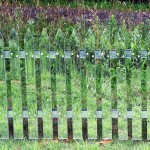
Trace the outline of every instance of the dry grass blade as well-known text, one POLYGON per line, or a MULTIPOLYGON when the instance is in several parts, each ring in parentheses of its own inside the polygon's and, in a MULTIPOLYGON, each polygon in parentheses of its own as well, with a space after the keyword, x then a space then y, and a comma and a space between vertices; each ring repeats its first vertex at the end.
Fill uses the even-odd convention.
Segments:
POLYGON ((42 140, 38 143, 41 145, 47 145, 49 142, 49 140, 42 140))
POLYGON ((69 138, 65 140, 64 139, 64 143, 70 143, 74 141, 73 139, 69 138))
POLYGON ((102 145, 113 143, 112 142, 114 141, 112 139, 106 138, 107 139, 103 139, 99 142, 96 143, 102 145))

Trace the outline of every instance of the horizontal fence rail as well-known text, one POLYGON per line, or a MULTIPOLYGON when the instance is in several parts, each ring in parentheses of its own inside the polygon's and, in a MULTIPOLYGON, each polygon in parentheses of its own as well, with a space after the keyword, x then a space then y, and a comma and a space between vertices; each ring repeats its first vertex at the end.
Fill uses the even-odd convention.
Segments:
POLYGON ((13 102, 14 101, 12 94, 12 73, 11 68, 13 61, 11 51, 5 50, 1 56, 4 66, 3 70, 1 70, 1 74, 4 73, 6 101, 7 101, 7 111, 8 133, 8 138, 4 137, 0 138, 1 139, 35 139, 42 140, 40 139, 65 140, 65 139, 76 140, 80 139, 87 140, 99 140, 103 138, 103 132, 104 128, 103 123, 103 105, 104 99, 103 101, 102 80, 102 70, 106 62, 110 70, 110 74, 108 75, 110 78, 111 100, 110 109, 111 119, 112 139, 119 139, 119 129, 118 125, 119 113, 118 105, 117 88, 117 69, 120 64, 125 67, 125 77, 126 83, 125 88, 120 90, 126 91, 126 112, 127 130, 128 140, 134 140, 133 135, 133 120, 132 89, 132 68, 134 67, 140 70, 141 75, 140 82, 141 87, 139 87, 141 92, 141 131, 142 135, 140 140, 145 141, 149 139, 147 137, 148 129, 147 125, 148 121, 148 94, 149 92, 147 86, 148 85, 147 80, 149 77, 147 73, 148 64, 149 58, 149 53, 145 50, 141 50, 138 54, 134 54, 131 50, 125 50, 122 56, 119 55, 116 50, 110 50, 109 53, 105 54, 100 50, 95 50, 91 55, 84 50, 80 50, 76 56, 69 50, 65 50, 63 55, 59 57, 59 54, 54 50, 50 50, 48 54, 45 57, 40 50, 34 50, 32 57, 31 66, 34 72, 30 74, 28 68, 28 54, 24 50, 20 50, 16 56, 19 77, 20 79, 20 91, 22 106, 22 118, 23 134, 23 138, 18 138, 14 136, 15 129, 14 120, 14 113, 13 115, 14 107, 13 102), (94 69, 93 73, 94 75, 94 79, 96 84, 95 89, 96 106, 95 110, 97 134, 94 138, 89 138, 88 127, 88 108, 87 95, 89 91, 87 89, 88 82, 87 77, 89 68, 87 66, 88 62, 94 69), (44 89, 42 89, 42 82, 41 77, 43 73, 42 71, 44 62, 43 61, 43 57, 47 59, 46 63, 47 70, 49 73, 49 95, 51 98, 51 108, 48 108, 51 115, 49 117, 53 125, 48 127, 52 129, 52 138, 45 138, 44 134, 43 107, 44 109, 43 101, 47 100, 42 98, 42 93, 44 89), (82 128, 82 137, 78 138, 74 137, 74 120, 73 105, 75 102, 72 98, 72 77, 74 68, 78 73, 80 82, 79 86, 81 94, 81 108, 82 128), (57 74, 62 74, 65 78, 66 111, 66 122, 63 123, 67 126, 67 138, 59 138, 59 114, 57 94, 57 74), (35 83, 36 109, 37 127, 38 137, 34 138, 30 137, 29 126, 29 106, 27 98, 27 79, 29 75, 33 76, 35 83), (75 58, 77 63, 73 65, 73 63, 75 58), (61 67, 61 71, 59 73, 58 68, 61 67))

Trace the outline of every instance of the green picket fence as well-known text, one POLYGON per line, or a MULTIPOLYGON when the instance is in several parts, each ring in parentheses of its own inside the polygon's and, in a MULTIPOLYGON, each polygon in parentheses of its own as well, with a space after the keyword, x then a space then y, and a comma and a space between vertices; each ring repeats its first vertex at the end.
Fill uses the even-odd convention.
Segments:
MULTIPOLYGON (((63 74, 64 80, 59 78, 61 85, 57 88, 57 75, 61 73, 57 72, 58 54, 55 50, 50 50, 47 55, 43 55, 40 50, 34 50, 30 58, 33 61, 29 61, 29 57, 24 50, 19 50, 16 58, 12 56, 10 50, 4 50, 3 57, 1 57, 1 61, 4 66, 3 71, 1 70, 1 74, 4 73, 4 77, 3 84, 5 87, 2 92, 7 95, 4 97, 3 93, 0 97, 7 102, 6 106, 7 112, 5 126, 7 123, 6 133, 6 137, 1 136, 1 139, 55 139, 61 140, 70 139, 97 140, 104 138, 103 133, 105 129, 103 125, 103 121, 106 116, 104 114, 105 108, 103 108, 104 98, 105 92, 101 89, 103 88, 102 79, 107 80, 103 73, 103 69, 107 70, 108 68, 110 74, 108 76, 111 85, 108 84, 106 90, 109 90, 109 85, 110 87, 110 109, 111 129, 111 139, 119 139, 119 133, 120 133, 118 120, 120 117, 120 112, 123 111, 119 109, 117 83, 118 78, 117 71, 118 66, 124 66, 125 71, 123 73, 125 83, 125 87, 118 90, 126 92, 126 107, 127 135, 127 140, 136 140, 133 137, 133 120, 134 118, 132 109, 133 105, 132 88, 134 88, 132 81, 132 71, 134 68, 140 72, 140 83, 141 109, 140 113, 141 119, 141 131, 140 140, 148 140, 148 92, 148 72, 147 74, 149 55, 146 50, 141 50, 137 56, 134 55, 131 50, 125 50, 124 55, 120 58, 116 50, 110 50, 109 54, 107 54, 107 59, 100 50, 95 50, 92 56, 92 63, 87 60, 89 54, 84 50, 80 50, 78 55, 76 56, 79 61, 77 70, 72 64, 73 55, 70 50, 65 50, 64 53, 62 66, 64 70, 63 74), (31 131, 29 132, 30 125, 29 120, 29 109, 31 103, 27 100, 28 94, 27 82, 29 74, 27 73, 29 66, 34 70, 33 74, 35 89, 29 89, 35 91, 35 97, 32 99, 36 99, 34 106, 36 116, 35 116, 37 124, 37 137, 30 137, 31 131), (73 104, 77 102, 73 100, 73 80, 74 71, 77 71, 79 84, 76 90, 80 89, 80 95, 81 105, 76 109, 81 109, 82 129, 81 127, 82 137, 75 137, 74 134, 79 124, 74 124, 73 104), (44 132, 45 132, 43 119, 44 117, 43 109, 48 106, 44 104, 47 100, 42 97, 42 93, 45 89, 42 86, 42 77, 44 73, 42 70, 44 67, 48 67, 49 82, 44 84, 49 84, 48 94, 50 98, 51 107, 48 107, 49 119, 51 123, 51 126, 49 125, 47 130, 51 129, 52 137, 45 137, 44 132), (66 101, 65 114, 66 122, 62 122, 66 128, 67 135, 64 139, 59 137, 59 132, 64 129, 59 129, 59 111, 61 111, 58 107, 59 100, 57 96, 58 94, 58 88, 64 88, 64 93, 66 101), (88 129, 88 112, 91 109, 95 109, 96 123, 92 127, 97 130, 94 136, 90 139, 88 129), (19 77, 20 95, 18 102, 13 94, 13 86, 14 80, 12 77, 12 71, 15 62, 17 73, 19 77), (20 110, 20 123, 22 127, 23 133, 21 138, 16 137, 15 134, 14 111, 16 105, 20 110), (95 108, 88 106, 88 95, 92 95, 93 91, 88 87, 90 82, 87 78, 90 69, 91 71, 92 69, 90 78, 92 78, 95 84, 94 89, 95 93, 94 98, 96 103, 95 108), (135 67, 134 60, 139 64, 137 69, 135 67), (46 59, 46 65, 42 63, 42 58, 46 59), (32 63, 32 67, 28 65, 28 61, 32 63), (20 103, 21 108, 19 108, 18 103, 20 103), (107 69, 105 68, 107 63, 107 69)), ((0 130, 3 131, 3 126, 0 130)))

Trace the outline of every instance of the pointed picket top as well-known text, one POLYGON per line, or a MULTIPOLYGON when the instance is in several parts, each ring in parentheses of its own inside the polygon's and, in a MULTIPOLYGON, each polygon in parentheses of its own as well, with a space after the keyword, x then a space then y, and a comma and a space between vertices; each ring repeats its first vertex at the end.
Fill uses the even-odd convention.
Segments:
POLYGON ((89 28, 86 35, 84 43, 84 47, 86 48, 88 52, 92 52, 93 50, 94 48, 95 50, 95 37, 92 30, 89 28))
POLYGON ((109 39, 110 39, 110 33, 108 29, 109 28, 104 28, 104 30, 103 30, 101 35, 100 38, 100 49, 104 49, 102 50, 106 49, 107 49, 107 50, 112 48, 112 46, 109 39))
POLYGON ((44 27, 43 30, 42 30, 40 38, 46 37, 49 38, 47 31, 46 27, 45 29, 44 27))
POLYGON ((77 33, 76 29, 74 28, 70 37, 70 41, 71 49, 74 49, 75 51, 75 49, 80 47, 80 43, 79 36, 77 33))
POLYGON ((18 37, 18 35, 14 28, 12 28, 9 35, 9 39, 12 40, 16 40, 18 37))
POLYGON ((56 36, 55 34, 55 39, 53 39, 57 42, 58 42, 63 39, 63 34, 60 28, 57 30, 56 36))
POLYGON ((71 47, 70 42, 70 37, 69 32, 64 32, 64 37, 63 35, 64 39, 64 51, 66 49, 70 49, 71 48, 70 45, 71 47))
POLYGON ((48 53, 50 48, 48 47, 50 47, 49 38, 47 31, 46 27, 45 29, 44 27, 41 33, 39 44, 39 49, 44 53, 48 53))
POLYGON ((31 36, 32 38, 33 36, 30 29, 28 28, 26 31, 25 37, 23 37, 27 40, 30 40, 31 36))
POLYGON ((80 42, 78 36, 76 29, 74 28, 72 31, 71 38, 73 38, 78 44, 80 42))
POLYGON ((0 54, 3 54, 4 46, 4 41, 2 33, 0 31, 0 54))
POLYGON ((115 42, 114 43, 114 47, 117 49, 121 49, 119 48, 124 49, 126 48, 125 41, 125 37, 121 28, 119 28, 116 34, 115 42))
POLYGON ((34 39, 30 29, 28 28, 26 31, 24 38, 24 48, 26 52, 32 52, 34 48, 33 46, 34 42, 33 44, 34 40, 33 42, 34 39))
POLYGON ((54 46, 57 51, 61 53, 63 53, 64 47, 64 36, 62 31, 60 30, 62 29, 58 29, 54 39, 54 46))
POLYGON ((9 49, 10 49, 12 53, 17 54, 19 49, 19 44, 18 33, 14 30, 16 29, 12 28, 9 35, 9 49))

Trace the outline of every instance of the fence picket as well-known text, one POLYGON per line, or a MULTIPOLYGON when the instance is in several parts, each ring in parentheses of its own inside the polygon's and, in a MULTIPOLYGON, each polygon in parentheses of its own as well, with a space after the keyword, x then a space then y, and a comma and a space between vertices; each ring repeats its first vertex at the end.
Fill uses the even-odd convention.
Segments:
POLYGON ((102 97, 101 93, 102 95, 101 78, 101 70, 102 72, 101 67, 102 67, 101 56, 101 51, 99 50, 95 50, 95 61, 96 77, 96 96, 97 112, 97 139, 102 139, 102 97))
POLYGON ((27 102, 26 87, 26 65, 25 52, 24 50, 20 50, 19 52, 20 62, 20 74, 21 78, 20 76, 21 80, 21 90, 22 106, 22 111, 23 127, 23 134, 25 139, 29 139, 29 135, 28 122, 28 109, 27 102))
POLYGON ((56 59, 56 51, 52 50, 50 52, 49 50, 50 60, 50 65, 51 81, 51 91, 52 107, 52 116, 53 132, 53 138, 54 140, 58 139, 58 113, 57 106, 56 91, 56 62, 57 64, 56 59))
POLYGON ((42 58, 41 60, 42 66, 41 70, 42 68, 42 73, 46 72, 49 70, 48 59, 46 57, 42 57, 45 56, 49 56, 48 55, 50 45, 49 42, 49 37, 47 33, 47 30, 45 29, 43 29, 40 36, 39 43, 39 49, 41 49, 41 55, 44 55, 42 56, 41 56, 42 58))
POLYGON ((80 66, 81 82, 81 101, 82 105, 81 103, 82 107, 82 134, 83 140, 87 140, 88 138, 88 131, 87 116, 87 92, 86 85, 87 87, 86 78, 86 63, 85 65, 86 58, 86 54, 85 50, 80 50, 80 66))
POLYGON ((71 51, 69 50, 65 50, 65 62, 66 66, 65 64, 66 78, 66 92, 67 108, 67 121, 68 135, 68 139, 73 139, 73 129, 72 114, 72 105, 71 90, 71 51))
POLYGON ((4 39, 2 34, 0 31, 0 62, 1 66, 0 64, 0 70, 1 74, 0 75, 0 79, 4 79, 4 65, 3 56, 4 52, 3 54, 4 46, 4 39))
POLYGON ((18 34, 15 30, 14 28, 13 28, 10 33, 9 38, 9 48, 11 52, 12 57, 11 58, 12 63, 11 64, 11 69, 12 79, 19 79, 19 59, 15 59, 18 58, 19 45, 19 41, 18 34))
POLYGON ((142 101, 142 115, 141 113, 142 117, 141 115, 142 121, 142 139, 143 141, 147 140, 147 72, 146 74, 147 68, 147 52, 146 50, 142 50, 141 53, 141 85, 142 101))
POLYGON ((24 38, 24 47, 26 54, 27 57, 26 58, 27 62, 26 60, 27 64, 27 78, 29 78, 29 76, 32 76, 33 78, 34 74, 34 68, 33 70, 34 66, 33 63, 33 59, 32 55, 33 57, 34 42, 34 38, 29 28, 26 30, 26 32, 24 38))
MULTIPOLYGON (((135 65, 138 72, 140 68, 141 78, 137 81, 140 81, 141 109, 141 119, 139 120, 142 124, 141 128, 142 132, 142 139, 139 140, 148 141, 148 99, 148 81, 147 83, 148 75, 148 61, 149 59, 147 50, 142 50, 140 54, 136 60, 137 64, 133 61, 133 55, 131 50, 125 50, 123 58, 125 63, 125 71, 126 69, 125 78, 126 84, 119 85, 121 83, 117 81, 117 69, 118 59, 116 50, 111 50, 109 54, 106 59, 109 60, 110 66, 111 95, 111 113, 112 139, 119 139, 118 127, 119 111, 117 96, 120 97, 119 92, 117 93, 117 83, 120 88, 125 85, 125 89, 120 90, 125 90, 126 94, 125 100, 127 108, 125 109, 127 112, 127 126, 128 140, 134 140, 132 136, 134 128, 133 127, 133 107, 132 86, 131 87, 132 75, 134 78, 134 72, 132 72, 132 69, 135 65), (140 65, 138 64, 140 61, 140 65)), ((105 111, 101 104, 105 104, 103 100, 106 96, 102 89, 103 81, 103 74, 104 61, 105 57, 101 55, 101 50, 96 49, 92 58, 95 58, 95 63, 89 65, 86 61, 87 55, 85 50, 79 50, 79 70, 73 70, 73 64, 72 59, 75 59, 70 55, 72 55, 71 50, 64 50, 64 65, 65 74, 61 73, 65 76, 66 81, 65 94, 66 103, 67 125, 67 132, 69 140, 76 139, 73 134, 74 133, 73 126, 73 101, 72 103, 74 93, 72 91, 75 89, 72 87, 72 83, 74 80, 72 74, 72 70, 80 74, 80 79, 74 79, 80 82, 81 96, 82 123, 82 140, 89 140, 88 135, 88 119, 87 90, 88 82, 87 84, 88 70, 88 66, 94 66, 95 70, 95 78, 94 85, 96 81, 95 93, 93 94, 96 98, 96 107, 97 131, 97 141, 103 138, 104 129, 103 123, 105 120, 102 115, 105 111)), ((12 93, 14 89, 11 87, 13 82, 11 72, 11 67, 13 64, 11 53, 12 52, 8 50, 4 50, 3 54, 5 81, 6 89, 7 111, 8 127, 9 135, 9 139, 16 139, 16 135, 14 138, 14 132, 16 132, 15 120, 15 116, 12 98, 12 93)), ((61 76, 57 69, 57 55, 55 50, 49 50, 49 56, 42 56, 46 58, 50 57, 49 58, 49 64, 50 86, 48 85, 51 91, 50 91, 52 107, 52 120, 53 140, 59 140, 58 135, 58 126, 58 118, 59 96, 57 100, 56 89, 57 80, 56 79, 57 73, 61 76)), ((26 74, 27 64, 26 57, 26 53, 23 49, 18 51, 19 61, 18 68, 20 76, 21 95, 22 105, 22 115, 23 135, 23 139, 31 139, 29 135, 29 117, 28 115, 30 106, 27 100, 27 78, 28 74, 26 74)), ((47 99, 42 99, 41 92, 43 90, 41 86, 42 63, 41 62, 41 50, 34 50, 33 60, 35 61, 33 66, 35 82, 37 111, 38 133, 38 140, 44 139, 43 118, 43 110, 42 101, 47 99)), ((59 92, 65 92, 63 90, 59 92)), ((74 98, 79 98, 78 96, 74 98)))
POLYGON ((35 50, 34 53, 35 69, 35 74, 36 90, 37 106, 37 111, 38 127, 38 139, 44 138, 43 137, 44 133, 43 132, 43 120, 42 105, 41 90, 41 61, 40 54, 40 50, 35 50))
POLYGON ((111 101, 112 117, 112 136, 113 140, 115 137, 117 140, 118 136, 118 117, 117 102, 117 78, 116 74, 117 62, 117 57, 116 50, 111 50, 110 53, 110 67, 111 71, 110 69, 111 73, 111 95, 112 101, 111 101))
POLYGON ((131 75, 132 60, 132 51, 130 50, 126 50, 125 53, 125 59, 126 75, 126 85, 127 97, 126 95, 127 103, 127 124, 128 128, 127 126, 128 130, 128 140, 131 140, 132 138, 132 104, 131 89, 131 79, 132 73, 131 75))
POLYGON ((11 85, 11 74, 10 59, 10 51, 6 50, 4 50, 4 57, 5 65, 4 63, 5 72, 5 76, 6 88, 6 92, 7 104, 8 102, 7 106, 7 110, 8 124, 9 134, 9 138, 14 138, 14 128, 13 115, 12 100, 11 85))

